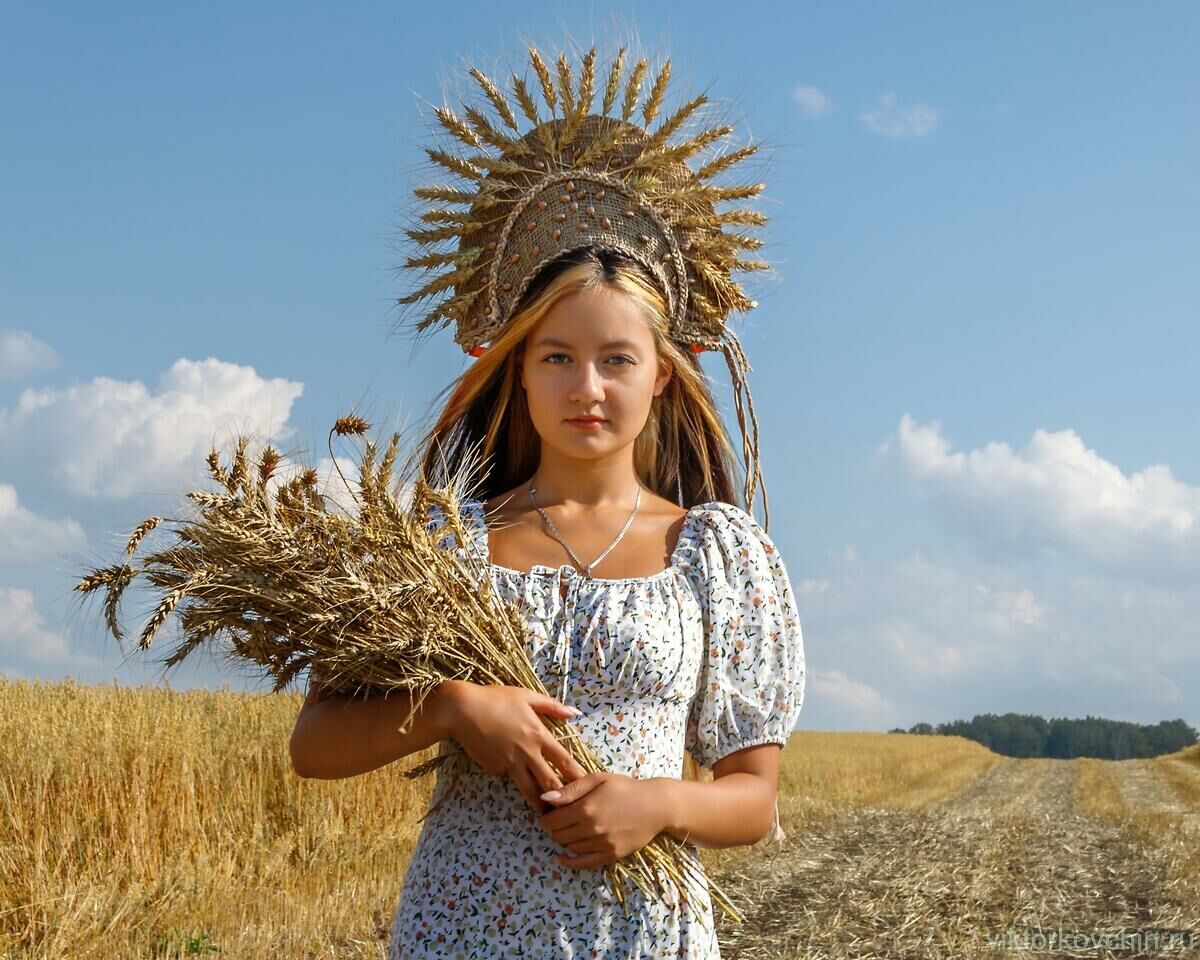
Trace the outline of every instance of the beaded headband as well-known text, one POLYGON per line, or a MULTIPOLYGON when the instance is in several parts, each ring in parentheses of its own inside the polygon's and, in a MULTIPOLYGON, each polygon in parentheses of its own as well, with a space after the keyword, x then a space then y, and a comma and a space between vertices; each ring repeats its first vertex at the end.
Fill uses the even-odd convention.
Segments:
POLYGON ((596 48, 583 56, 576 76, 564 52, 557 56, 554 73, 534 47, 529 60, 542 99, 532 94, 525 77, 511 74, 512 97, 529 128, 523 131, 512 102, 493 80, 476 68, 469 70, 495 114, 490 117, 480 106, 464 105, 461 116, 446 105, 434 111, 439 124, 452 141, 446 148, 426 147, 429 160, 464 183, 416 188, 415 196, 429 205, 420 215, 421 226, 405 232, 422 250, 404 265, 421 271, 419 287, 398 300, 403 306, 429 302, 429 311, 414 324, 418 331, 454 324, 456 343, 477 357, 511 318, 526 289, 542 268, 563 255, 591 246, 618 250, 639 263, 653 279, 667 306, 670 339, 691 351, 720 350, 730 370, 746 468, 745 498, 749 509, 762 478, 758 460, 758 425, 745 376, 750 368, 737 337, 726 323, 730 314, 755 307, 732 273, 767 269, 766 262, 748 257, 763 244, 744 229, 764 225, 766 216, 749 208, 717 210, 717 204, 757 197, 764 183, 724 184, 715 181, 758 149, 752 144, 712 155, 694 171, 687 160, 717 148, 735 129, 730 125, 702 126, 681 140, 675 138, 709 101, 704 94, 693 97, 651 129, 662 108, 671 72, 667 59, 642 97, 649 61, 640 58, 626 73, 625 49, 620 50, 608 70, 599 112, 595 114, 596 48))

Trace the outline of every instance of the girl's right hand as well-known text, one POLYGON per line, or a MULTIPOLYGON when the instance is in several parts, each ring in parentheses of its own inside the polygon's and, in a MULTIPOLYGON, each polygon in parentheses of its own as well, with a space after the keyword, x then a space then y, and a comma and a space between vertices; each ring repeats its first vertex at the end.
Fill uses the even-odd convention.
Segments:
POLYGON ((586 772, 540 718, 541 714, 563 718, 576 717, 577 711, 549 696, 516 686, 451 681, 453 688, 446 697, 448 725, 452 737, 458 741, 470 758, 490 775, 508 775, 535 811, 542 814, 549 805, 539 797, 543 792, 562 788, 564 782, 551 766, 555 766, 569 782, 584 776, 586 772))

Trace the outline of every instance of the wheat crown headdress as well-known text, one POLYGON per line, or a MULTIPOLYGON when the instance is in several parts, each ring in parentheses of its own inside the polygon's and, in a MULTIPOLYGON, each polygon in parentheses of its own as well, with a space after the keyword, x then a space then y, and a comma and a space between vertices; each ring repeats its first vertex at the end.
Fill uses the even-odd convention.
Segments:
POLYGON ((461 183, 418 187, 415 196, 429 205, 420 215, 421 226, 404 232, 421 250, 404 265, 421 271, 419 287, 398 300, 402 306, 427 302, 431 308, 415 324, 417 331, 454 324, 456 343, 477 357, 512 316, 529 284, 547 264, 565 254, 590 246, 616 249, 641 264, 653 278, 667 305, 671 339, 692 351, 721 350, 729 367, 743 450, 746 507, 750 508, 762 478, 758 455, 758 424, 745 375, 751 369, 735 333, 725 324, 731 312, 745 312, 756 306, 733 276, 735 271, 765 270, 768 264, 749 255, 763 244, 744 229, 764 225, 766 216, 752 208, 717 209, 717 204, 752 199, 762 191, 764 183, 724 184, 721 175, 758 150, 753 144, 718 153, 693 170, 687 160, 716 148, 734 131, 731 125, 702 126, 678 137, 709 100, 702 93, 659 120, 670 76, 671 60, 666 60, 645 92, 649 62, 641 57, 626 71, 626 49, 620 49, 607 71, 598 114, 596 48, 582 56, 577 73, 562 52, 552 68, 535 47, 528 52, 537 92, 521 75, 511 74, 512 102, 494 80, 473 66, 469 71, 491 108, 464 104, 460 114, 445 105, 434 110, 438 123, 451 138, 450 148, 426 147, 429 160, 461 183), (530 127, 523 133, 517 110, 530 127))

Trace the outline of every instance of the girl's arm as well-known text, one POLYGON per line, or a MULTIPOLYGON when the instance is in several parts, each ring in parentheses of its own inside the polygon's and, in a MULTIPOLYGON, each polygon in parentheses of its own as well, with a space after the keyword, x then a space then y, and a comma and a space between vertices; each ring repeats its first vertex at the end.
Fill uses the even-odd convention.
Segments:
POLYGON ((326 693, 314 680, 292 735, 290 747, 293 769, 301 778, 340 779, 364 773, 453 737, 468 756, 488 774, 509 776, 533 808, 541 813, 545 806, 538 794, 563 785, 555 766, 565 777, 580 778, 585 772, 564 743, 560 742, 542 719, 542 715, 566 719, 579 711, 543 694, 521 687, 445 680, 427 695, 408 732, 400 734, 398 727, 410 709, 411 697, 402 692, 357 699, 326 693))
POLYGON ((462 681, 446 681, 427 695, 409 730, 403 734, 397 729, 411 707, 412 699, 405 691, 362 699, 326 692, 317 681, 311 679, 309 690, 292 734, 289 746, 293 771, 302 778, 339 779, 361 774, 432 746, 450 736, 449 704, 462 681))
POLYGON ((763 744, 742 749, 723 758, 714 765, 712 782, 687 781, 668 778, 654 778, 661 795, 667 832, 679 839, 703 848, 732 847, 756 843, 767 835, 772 825, 777 788, 781 744, 763 744))

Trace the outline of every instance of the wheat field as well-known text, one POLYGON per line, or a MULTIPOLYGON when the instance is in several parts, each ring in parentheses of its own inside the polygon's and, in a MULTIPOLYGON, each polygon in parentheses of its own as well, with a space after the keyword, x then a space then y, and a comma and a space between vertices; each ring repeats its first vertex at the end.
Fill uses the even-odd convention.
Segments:
MULTIPOLYGON (((0 956, 8 958, 284 957, 383 958, 392 914, 431 784, 404 779, 403 770, 433 755, 431 751, 354 779, 332 782, 299 780, 290 770, 287 745, 301 694, 254 694, 0 680, 0 956)), ((783 754, 779 798, 785 844, 701 851, 707 867, 748 915, 747 924, 719 923, 723 957, 1001 956, 980 935, 1015 923, 1110 928, 1117 922, 1184 929, 1200 920, 1200 748, 1146 762, 1007 760, 966 739, 898 734, 797 732, 783 754)))

